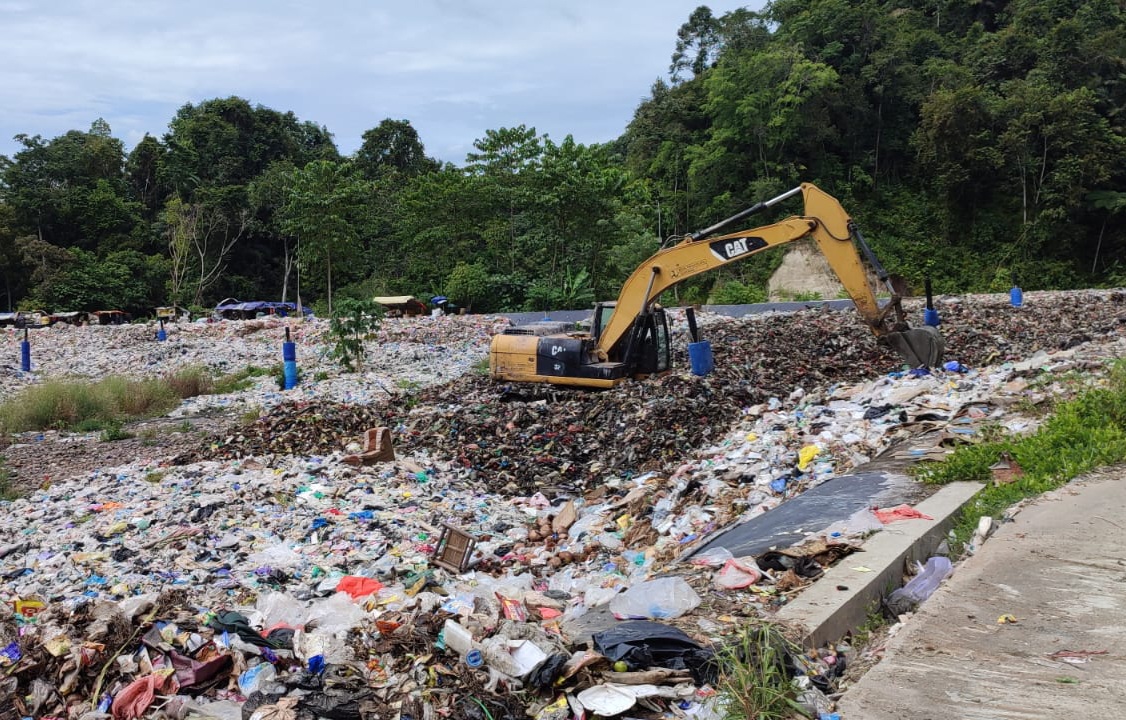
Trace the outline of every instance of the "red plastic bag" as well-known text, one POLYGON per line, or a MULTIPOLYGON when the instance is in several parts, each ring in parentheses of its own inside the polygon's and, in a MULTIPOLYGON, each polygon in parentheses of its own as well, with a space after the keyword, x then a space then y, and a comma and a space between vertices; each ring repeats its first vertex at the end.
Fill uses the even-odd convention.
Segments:
POLYGON ((336 592, 343 592, 348 594, 354 599, 362 598, 377 592, 384 587, 379 581, 369 578, 358 576, 346 576, 341 578, 336 588, 336 592))

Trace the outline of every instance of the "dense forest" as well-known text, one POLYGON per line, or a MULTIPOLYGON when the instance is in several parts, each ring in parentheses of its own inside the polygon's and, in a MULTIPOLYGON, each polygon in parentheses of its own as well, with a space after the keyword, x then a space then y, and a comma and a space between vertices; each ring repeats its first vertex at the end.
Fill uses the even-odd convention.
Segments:
MULTIPOLYGON (((584 307, 593 299, 613 297, 626 274, 670 237, 698 229, 806 180, 837 196, 862 227, 886 266, 916 287, 929 274, 942 292, 1004 290, 1015 275, 1026 289, 1126 285, 1126 8, 1120 0, 775 0, 759 13, 741 9, 718 17, 698 7, 670 41, 670 72, 655 82, 619 139, 599 146, 554 139, 525 126, 488 130, 461 165, 435 161, 408 120, 385 119, 364 134, 361 148, 342 157, 327 127, 235 97, 185 104, 160 138, 147 136, 128 152, 103 120, 51 139, 21 134, 13 157, 0 159, 0 309, 85 310, 114 307, 139 312, 164 304, 205 307, 223 298, 303 301, 328 312, 333 298, 386 294, 443 295, 479 311, 584 307)), ((682 302, 744 302, 764 299, 765 282, 781 255, 770 252, 682 287, 682 302)))

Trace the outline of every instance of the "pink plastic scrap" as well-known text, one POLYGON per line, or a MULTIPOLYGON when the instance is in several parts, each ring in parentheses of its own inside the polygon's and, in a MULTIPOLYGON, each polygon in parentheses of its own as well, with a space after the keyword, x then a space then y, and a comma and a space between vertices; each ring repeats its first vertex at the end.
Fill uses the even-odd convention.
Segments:
POLYGON ((906 504, 902 504, 891 508, 874 508, 873 512, 881 523, 887 524, 899 520, 916 519, 933 520, 934 518, 919 511, 906 504))
POLYGON ((115 720, 134 720, 143 716, 153 702, 158 691, 165 692, 167 684, 169 690, 175 690, 176 682, 167 674, 151 674, 136 680, 126 687, 114 698, 112 708, 112 715, 115 720))

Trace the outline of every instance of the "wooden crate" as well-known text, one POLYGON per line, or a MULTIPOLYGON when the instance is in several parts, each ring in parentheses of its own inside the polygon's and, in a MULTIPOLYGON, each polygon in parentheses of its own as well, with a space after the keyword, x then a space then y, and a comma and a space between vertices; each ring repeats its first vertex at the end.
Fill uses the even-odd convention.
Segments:
POLYGON ((433 564, 458 574, 465 572, 468 567, 476 542, 472 535, 460 529, 447 524, 443 524, 434 555, 431 560, 433 564))

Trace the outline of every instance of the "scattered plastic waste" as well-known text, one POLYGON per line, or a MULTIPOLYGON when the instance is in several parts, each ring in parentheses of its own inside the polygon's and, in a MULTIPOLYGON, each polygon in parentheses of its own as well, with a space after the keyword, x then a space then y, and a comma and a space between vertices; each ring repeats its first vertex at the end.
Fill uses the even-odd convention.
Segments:
POLYGON ((676 577, 658 579, 633 585, 623 593, 616 595, 610 602, 610 611, 619 619, 647 618, 658 619, 669 619, 679 617, 697 607, 702 599, 683 578, 676 577))
POLYGON ((897 615, 912 611, 931 596, 937 589, 943 580, 954 571, 951 562, 947 557, 936 556, 929 559, 925 565, 919 565, 917 575, 902 587, 892 592, 887 599, 888 608, 897 615))

